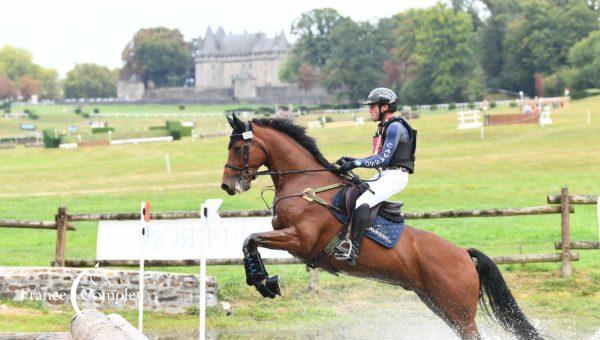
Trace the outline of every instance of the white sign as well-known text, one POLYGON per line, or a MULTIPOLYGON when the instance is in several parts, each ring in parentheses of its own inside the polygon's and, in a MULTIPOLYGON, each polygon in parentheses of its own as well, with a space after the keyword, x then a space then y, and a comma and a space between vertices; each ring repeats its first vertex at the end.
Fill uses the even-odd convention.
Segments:
MULTIPOLYGON (((224 218, 214 223, 204 224, 198 219, 164 220, 153 220, 149 222, 149 233, 144 251, 144 260, 179 260, 198 259, 202 244, 206 245, 206 259, 243 258, 242 247, 244 241, 250 234, 272 230, 271 217, 250 217, 248 218, 224 218), (200 235, 200 228, 205 228, 203 241, 200 235)), ((140 221, 99 221, 97 244, 97 260, 139 260, 141 252, 139 239, 140 221)), ((262 258, 292 258, 289 253, 282 251, 260 248, 262 258)))

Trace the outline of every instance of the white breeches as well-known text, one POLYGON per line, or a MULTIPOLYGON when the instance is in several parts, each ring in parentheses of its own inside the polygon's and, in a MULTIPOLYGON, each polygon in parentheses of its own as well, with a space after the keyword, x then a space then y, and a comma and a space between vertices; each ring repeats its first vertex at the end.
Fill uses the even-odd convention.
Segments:
MULTIPOLYGON (((381 177, 377 180, 373 182, 369 182, 370 189, 374 192, 374 194, 367 190, 357 199, 355 207, 358 207, 366 202, 371 208, 403 190, 408 185, 408 176, 409 174, 401 169, 395 170, 385 170, 381 172, 381 177)), ((377 174, 371 179, 375 179, 379 176, 377 174)))

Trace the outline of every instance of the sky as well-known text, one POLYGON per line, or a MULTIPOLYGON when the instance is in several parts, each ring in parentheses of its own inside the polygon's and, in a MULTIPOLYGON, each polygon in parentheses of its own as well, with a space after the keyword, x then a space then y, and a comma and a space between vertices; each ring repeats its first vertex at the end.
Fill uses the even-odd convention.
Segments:
POLYGON ((356 21, 375 21, 380 18, 389 17, 408 8, 422 8, 436 4, 436 0, 368 0, 302 0, 298 1, 274 0, 170 0, 166 1, 146 0, 13 0, 3 3, 0 24, 0 46, 9 45, 25 49, 32 53, 34 62, 46 68, 57 69, 61 78, 78 63, 93 63, 115 68, 123 66, 119 54, 139 29, 160 26, 180 29, 186 41, 203 36, 210 25, 214 30, 221 25, 227 33, 264 32, 270 37, 283 30, 290 41, 296 40, 290 33, 291 23, 303 13, 316 8, 330 7, 356 21))

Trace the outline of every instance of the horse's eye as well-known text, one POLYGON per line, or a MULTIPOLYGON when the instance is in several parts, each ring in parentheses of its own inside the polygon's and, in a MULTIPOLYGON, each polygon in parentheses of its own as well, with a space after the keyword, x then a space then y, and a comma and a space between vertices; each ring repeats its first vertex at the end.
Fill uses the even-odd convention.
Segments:
POLYGON ((233 149, 234 153, 236 154, 240 154, 241 152, 241 147, 237 146, 236 145, 233 149))

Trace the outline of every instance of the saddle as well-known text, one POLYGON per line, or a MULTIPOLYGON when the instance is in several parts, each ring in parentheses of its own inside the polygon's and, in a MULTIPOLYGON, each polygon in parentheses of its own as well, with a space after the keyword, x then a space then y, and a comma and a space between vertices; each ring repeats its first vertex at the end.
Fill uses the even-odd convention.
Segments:
MULTIPOLYGON (((343 223, 343 227, 324 249, 313 259, 306 262, 308 267, 317 268, 321 268, 334 275, 338 275, 330 260, 336 246, 337 246, 346 239, 351 223, 351 218, 355 205, 356 201, 368 188, 364 185, 356 185, 346 186, 339 190, 334 197, 333 202, 330 209, 336 218, 343 223)), ((394 247, 399 239, 404 229, 404 219, 401 212, 402 202, 394 202, 384 201, 371 209, 369 226, 366 230, 365 236, 384 247, 389 249, 394 247)))
MULTIPOLYGON (((400 201, 396 202, 388 201, 384 201, 371 209, 370 223, 372 224, 375 221, 377 214, 392 222, 403 222, 404 220, 401 211, 401 209, 404 203, 400 201)), ((338 208, 346 212, 346 216, 351 216, 355 207, 355 204, 358 199, 368 188, 364 185, 353 185, 341 189, 335 197, 339 196, 343 198, 338 208)), ((334 206, 336 203, 334 198, 334 200, 334 206)))

